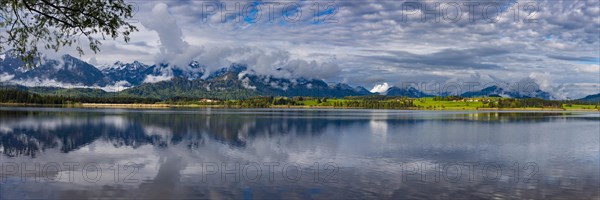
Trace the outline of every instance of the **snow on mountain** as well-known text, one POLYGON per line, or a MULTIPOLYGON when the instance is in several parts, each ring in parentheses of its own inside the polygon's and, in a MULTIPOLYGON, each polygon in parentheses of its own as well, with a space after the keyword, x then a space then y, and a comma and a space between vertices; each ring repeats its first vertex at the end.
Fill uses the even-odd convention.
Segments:
POLYGON ((114 82, 125 81, 130 86, 134 86, 138 85, 142 83, 146 77, 146 70, 150 67, 146 65, 137 61, 132 62, 134 63, 127 63, 117 62, 112 65, 105 66, 101 68, 101 72, 110 79, 114 82))
POLYGON ((413 87, 400 88, 398 87, 389 87, 387 91, 384 93, 388 96, 399 96, 415 98, 426 97, 431 96, 413 87))
MULTIPOLYGON (((384 83, 376 86, 370 91, 362 87, 352 87, 346 84, 329 84, 320 79, 298 78, 282 78, 271 75, 258 74, 244 64, 234 63, 227 67, 222 68, 207 74, 207 68, 197 61, 193 61, 188 65, 183 67, 166 64, 147 65, 137 61, 130 63, 117 62, 96 67, 69 55, 65 55, 57 60, 48 59, 44 58, 40 66, 31 69, 25 68, 22 60, 10 51, 0 54, 0 81, 28 86, 44 86, 88 88, 100 88, 110 91, 119 91, 141 85, 145 83, 154 83, 172 80, 174 78, 181 78, 189 81, 196 80, 203 80, 202 86, 209 90, 227 90, 227 87, 237 87, 264 94, 286 96, 290 95, 307 96, 342 96, 379 94, 393 96, 422 97, 436 95, 452 95, 450 94, 427 94, 413 87, 399 88, 384 83)), ((479 96, 501 96, 519 98, 534 97, 548 99, 556 99, 556 97, 540 88, 533 78, 527 78, 518 82, 517 86, 507 85, 490 85, 478 90, 465 92, 459 95, 468 97, 479 96)))
POLYGON ((543 91, 533 85, 522 85, 518 87, 517 86, 513 87, 502 87, 498 85, 494 85, 482 89, 477 91, 471 91, 461 94, 461 96, 466 97, 490 96, 496 96, 516 98, 533 98, 552 99, 556 99, 550 93, 543 91))
POLYGON ((111 80, 105 76, 102 72, 95 67, 74 57, 67 55, 63 55, 60 60, 44 59, 40 65, 34 68, 27 70, 21 70, 24 68, 22 62, 14 61, 17 59, 5 59, 3 63, 0 63, 3 67, 3 72, 15 75, 12 80, 16 82, 32 82, 42 84, 48 80, 57 83, 63 83, 69 85, 97 86, 101 87, 110 84, 111 80), (5 62, 10 62, 7 66, 5 62))

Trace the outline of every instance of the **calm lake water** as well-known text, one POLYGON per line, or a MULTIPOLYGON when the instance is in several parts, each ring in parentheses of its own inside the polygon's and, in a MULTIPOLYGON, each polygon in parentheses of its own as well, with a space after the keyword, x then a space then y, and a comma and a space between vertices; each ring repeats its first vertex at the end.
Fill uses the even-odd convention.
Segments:
POLYGON ((486 198, 585 199, 598 199, 600 183, 600 113, 520 112, 430 112, 426 111, 245 109, 151 110, 55 108, 0 108, 0 154, 1 172, 0 199, 84 199, 88 198, 157 199, 181 198, 188 199, 272 199, 276 198, 297 199, 327 199, 486 198))

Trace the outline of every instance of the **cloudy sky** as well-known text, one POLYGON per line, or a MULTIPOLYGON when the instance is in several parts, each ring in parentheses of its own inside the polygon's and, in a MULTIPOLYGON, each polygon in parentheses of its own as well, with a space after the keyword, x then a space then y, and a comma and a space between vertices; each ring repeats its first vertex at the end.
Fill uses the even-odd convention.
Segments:
POLYGON ((323 79, 329 82, 343 82, 356 86, 384 89, 389 86, 412 82, 422 83, 471 82, 487 83, 493 81, 515 82, 527 79, 536 81, 542 89, 552 92, 560 97, 578 97, 600 92, 600 4, 598 0, 580 1, 567 0, 533 1, 434 1, 420 2, 355 0, 321 1, 227 1, 130 1, 138 7, 134 22, 141 30, 131 35, 132 41, 127 44, 121 41, 105 41, 99 54, 86 54, 83 58, 97 65, 112 63, 118 60, 126 62, 137 60, 150 64, 166 62, 183 67, 192 60, 196 60, 213 70, 236 62, 247 63, 255 72, 285 77, 306 77, 323 79))

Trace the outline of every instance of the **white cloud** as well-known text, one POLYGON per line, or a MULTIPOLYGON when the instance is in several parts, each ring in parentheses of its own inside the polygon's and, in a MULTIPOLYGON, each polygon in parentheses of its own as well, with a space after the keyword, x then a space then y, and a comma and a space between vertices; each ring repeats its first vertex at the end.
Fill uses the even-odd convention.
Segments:
MULTIPOLYGON (((197 44, 191 45, 186 41, 181 28, 173 14, 169 12, 169 6, 164 3, 157 3, 152 9, 150 18, 141 21, 145 27, 158 33, 160 40, 160 51, 155 58, 155 63, 168 63, 173 65, 178 68, 186 70, 194 70, 187 66, 192 60, 196 60, 208 68, 205 76, 211 72, 227 66, 233 63, 239 63, 248 65, 250 69, 260 74, 271 75, 278 77, 293 78, 301 77, 322 79, 329 78, 336 76, 341 72, 339 67, 334 60, 319 61, 315 60, 307 60, 293 57, 289 51, 282 50, 275 48, 258 48, 239 44, 231 46, 226 46, 211 44, 206 45, 202 44, 197 44)), ((154 81, 153 77, 148 81, 154 81)))
POLYGON ((86 61, 90 64, 95 66, 98 65, 98 61, 97 61, 96 57, 92 57, 86 61))
POLYGON ((146 83, 153 83, 162 81, 166 81, 172 79, 173 77, 174 76, 166 75, 161 75, 157 76, 151 75, 147 75, 144 80, 143 82, 146 83))
POLYGON ((49 79, 45 78, 44 79, 40 79, 36 77, 37 78, 29 79, 25 79, 13 80, 10 82, 17 84, 29 87, 37 87, 41 86, 48 87, 52 87, 71 88, 89 88, 89 86, 86 86, 81 84, 77 84, 65 83, 57 81, 53 79, 49 79))
POLYGON ((119 81, 115 83, 112 85, 107 85, 103 87, 100 87, 98 88, 108 92, 118 92, 129 88, 133 86, 127 81, 122 80, 124 81, 119 81))
POLYGON ((10 80, 15 77, 14 76, 14 75, 6 73, 2 73, 1 75, 0 73, 0 82, 5 82, 10 80))
POLYGON ((389 83, 384 83, 376 85, 369 91, 373 93, 377 93, 384 94, 391 86, 387 84, 389 83))
POLYGON ((555 96, 559 99, 568 99, 566 98, 575 99, 579 99, 591 94, 596 94, 600 93, 600 83, 575 83, 573 84, 563 84, 552 88, 552 92, 558 96, 555 96))
POLYGON ((581 73, 591 73, 600 74, 600 66, 597 64, 583 64, 585 65, 581 65, 575 66, 575 71, 581 73))
POLYGON ((151 12, 150 18, 144 19, 141 21, 144 26, 150 30, 156 31, 160 39, 160 52, 156 55, 155 60, 156 63, 170 63, 176 66, 185 68, 189 63, 194 55, 194 54, 198 53, 199 49, 191 48, 189 44, 184 41, 183 34, 175 18, 169 13, 167 4, 161 3, 157 3, 153 8, 151 12))
MULTIPOLYGON (((310 7, 314 2, 297 1, 304 11, 302 21, 294 23, 285 23, 279 15, 273 23, 261 23, 231 22, 221 23, 221 16, 219 12, 209 16, 207 23, 201 19, 204 1, 139 1, 140 12, 135 15, 142 23, 136 24, 141 31, 132 35, 132 42, 128 44, 106 40, 99 55, 87 54, 83 57, 96 56, 98 63, 112 63, 118 60, 129 62, 135 60, 150 62, 168 62, 184 69, 193 58, 208 67, 209 72, 236 62, 248 64, 250 69, 258 73, 282 77, 306 76, 334 81, 346 80, 353 85, 371 85, 384 82, 395 85, 401 85, 398 80, 415 82, 446 81, 451 79, 458 81, 470 80, 469 74, 474 71, 484 77, 491 75, 503 80, 515 82, 534 73, 549 73, 534 78, 548 80, 544 82, 544 88, 554 88, 562 85, 581 86, 598 83, 598 65, 583 65, 576 60, 558 60, 546 57, 550 55, 561 55, 585 58, 598 58, 600 50, 599 40, 600 12, 598 1, 556 1, 544 0, 535 2, 539 8, 536 23, 522 23, 527 14, 523 9, 524 4, 509 4, 505 1, 497 1, 508 8, 497 23, 482 22, 481 13, 477 13, 477 22, 469 21, 468 9, 463 8, 462 20, 454 24, 443 20, 439 23, 431 22, 420 23, 419 11, 404 21, 402 11, 403 1, 335 1, 339 9, 335 16, 337 23, 313 23, 310 7), (521 21, 514 21, 511 11, 521 8, 521 21), (477 49, 491 49, 501 53, 489 53, 484 55, 477 49), (412 55, 424 56, 417 62, 409 62, 412 55), (405 54, 401 55, 387 55, 401 50, 405 54), (460 59, 461 52, 469 55, 467 59, 460 59), (372 58, 384 55, 388 56, 378 60, 372 58)), ((267 9, 263 9, 263 19, 268 19, 267 9)), ((282 7, 277 7, 274 13, 281 13, 282 7)), ((59 53, 77 54, 66 50, 59 53)), ((222 2, 232 6, 233 2, 222 2)))
POLYGON ((246 78, 242 79, 242 86, 245 88, 253 90, 256 90, 256 86, 252 86, 250 83, 250 81, 248 77, 244 77, 246 78))
MULTIPOLYGON (((42 79, 36 78, 31 79, 26 79, 10 80, 11 83, 25 86, 30 87, 37 87, 41 86, 48 87, 73 88, 89 88, 100 89, 109 92, 118 92, 127 89, 131 87, 130 83, 126 81, 119 81, 111 85, 101 86, 103 87, 97 86, 88 86, 81 84, 64 83, 53 79, 48 79, 46 78, 42 79)), ((2 79, 2 75, 0 75, 0 79, 2 79)))

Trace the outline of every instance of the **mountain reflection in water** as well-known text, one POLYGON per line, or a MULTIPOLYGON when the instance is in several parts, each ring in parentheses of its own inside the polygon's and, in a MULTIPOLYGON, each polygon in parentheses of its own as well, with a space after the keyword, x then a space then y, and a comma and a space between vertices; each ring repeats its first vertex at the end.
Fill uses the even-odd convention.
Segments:
POLYGON ((0 198, 158 198, 298 198, 338 199, 389 198, 509 198, 599 198, 599 151, 600 113, 486 112, 443 112, 364 110, 286 110, 256 109, 150 110, 39 108, 0 108, 0 150, 2 163, 24 163, 32 168, 37 164, 74 162, 82 164, 95 163, 102 168, 103 179, 94 183, 76 178, 72 181, 64 174, 69 171, 64 168, 44 176, 58 179, 50 182, 43 177, 36 181, 24 178, 3 168, 0 198), (236 168, 263 172, 258 181, 233 175, 223 180, 222 174, 207 176, 207 164, 236 168), (279 168, 290 163, 301 168, 301 179, 291 181, 280 168, 273 177, 269 176, 265 163, 279 163, 279 168), (109 169, 134 164, 137 170, 130 181, 114 181, 109 169), (491 181, 478 171, 490 166, 485 163, 495 163, 502 168, 502 175, 491 181), (439 169, 449 163, 459 164, 452 167, 463 171, 452 171, 440 178, 439 169), (476 163, 479 168, 473 175, 465 163, 476 163), (512 177, 515 166, 521 174, 516 179, 512 177), (315 163, 320 174, 315 178, 315 163), (258 170, 253 163, 263 167, 258 170))

